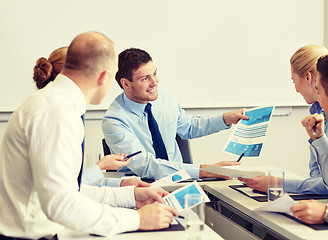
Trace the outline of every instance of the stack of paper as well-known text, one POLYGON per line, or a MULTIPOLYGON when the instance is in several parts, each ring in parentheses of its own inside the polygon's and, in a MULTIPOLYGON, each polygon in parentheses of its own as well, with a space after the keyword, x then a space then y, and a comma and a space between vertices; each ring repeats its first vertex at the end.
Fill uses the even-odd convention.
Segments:
POLYGON ((210 166, 203 168, 200 169, 203 171, 210 172, 216 174, 222 175, 234 178, 242 177, 243 178, 253 178, 260 175, 264 175, 266 173, 259 171, 248 171, 231 168, 225 167, 221 167, 210 165, 210 166))

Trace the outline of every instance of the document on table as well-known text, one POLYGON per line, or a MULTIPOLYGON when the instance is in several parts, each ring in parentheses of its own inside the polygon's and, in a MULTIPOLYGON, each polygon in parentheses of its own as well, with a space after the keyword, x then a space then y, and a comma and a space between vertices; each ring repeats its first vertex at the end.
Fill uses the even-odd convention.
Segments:
POLYGON ((162 178, 158 180, 157 180, 151 184, 151 187, 159 187, 171 185, 171 184, 179 182, 184 180, 191 179, 190 175, 184 170, 186 169, 182 169, 172 174, 162 178))
POLYGON ((244 153, 243 157, 259 157, 263 144, 269 124, 271 120, 273 109, 274 111, 274 105, 269 107, 254 108, 245 111, 245 115, 249 116, 249 120, 242 120, 238 122, 224 149, 224 151, 231 154, 240 155, 244 153))
MULTIPOLYGON (((198 194, 202 195, 205 202, 209 202, 210 201, 207 195, 200 186, 197 181, 195 181, 187 185, 172 192, 163 198, 165 202, 165 204, 169 205, 175 208, 179 213, 185 209, 184 205, 184 201, 185 195, 190 194, 198 194)), ((197 205, 201 202, 196 202, 192 207, 197 205)))
POLYGON ((259 171, 247 171, 239 169, 227 167, 220 167, 212 165, 211 165, 204 168, 201 168, 202 171, 210 172, 216 174, 218 174, 234 178, 242 177, 243 178, 253 178, 260 175, 264 175, 266 173, 259 171))
POLYGON ((254 209, 254 211, 265 211, 278 212, 287 213, 291 213, 290 207, 291 208, 296 202, 287 194, 286 194, 271 202, 269 202, 265 205, 258 208, 254 209))

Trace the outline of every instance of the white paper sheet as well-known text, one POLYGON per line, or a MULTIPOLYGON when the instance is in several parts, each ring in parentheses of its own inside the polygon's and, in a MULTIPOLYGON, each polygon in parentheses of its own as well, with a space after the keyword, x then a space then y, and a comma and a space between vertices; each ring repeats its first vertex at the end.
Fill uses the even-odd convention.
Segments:
POLYGON ((243 178, 253 178, 260 175, 264 175, 266 173, 259 171, 250 171, 240 170, 232 168, 220 167, 211 165, 204 168, 201 168, 202 171, 206 171, 209 172, 226 176, 234 178, 242 177, 243 178))
POLYGON ((254 190, 248 187, 240 187, 242 188, 238 188, 238 190, 243 192, 250 197, 254 197, 265 196, 264 194, 254 192, 254 190))
POLYGON ((269 107, 265 107, 249 109, 245 111, 245 115, 249 116, 249 120, 242 120, 238 122, 224 149, 225 152, 236 155, 240 155, 244 153, 243 157, 259 157, 263 144, 268 127, 271 120, 273 109, 274 111, 274 105, 269 107))
POLYGON ((151 187, 159 187, 171 185, 171 184, 179 182, 184 180, 191 179, 190 175, 185 171, 185 168, 174 173, 160 179, 156 181, 151 184, 151 187))
POLYGON ((290 208, 296 203, 288 194, 284 194, 283 196, 271 202, 269 202, 265 205, 258 208, 254 209, 254 211, 265 211, 278 212, 287 213, 291 213, 291 212, 290 208))

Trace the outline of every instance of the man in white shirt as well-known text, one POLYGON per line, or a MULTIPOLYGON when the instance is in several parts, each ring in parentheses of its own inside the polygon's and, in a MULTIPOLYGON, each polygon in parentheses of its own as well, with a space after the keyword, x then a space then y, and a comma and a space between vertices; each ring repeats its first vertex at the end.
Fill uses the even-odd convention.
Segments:
POLYGON ((14 239, 25 238, 36 239, 54 236, 57 232, 66 227, 90 233, 107 236, 126 231, 158 229, 168 227, 173 217, 177 215, 175 210, 163 204, 162 197, 168 193, 159 189, 148 189, 129 187, 120 188, 98 187, 81 185, 81 190, 78 180, 82 162, 83 151, 81 146, 84 140, 84 124, 81 116, 86 112, 86 104, 99 104, 111 87, 117 67, 117 55, 113 42, 101 33, 89 32, 78 35, 73 41, 68 49, 66 61, 62 73, 58 75, 56 80, 50 83, 43 89, 34 93, 12 114, 5 132, 0 152, 0 238, 14 239), (135 207, 139 210, 126 209, 135 207))

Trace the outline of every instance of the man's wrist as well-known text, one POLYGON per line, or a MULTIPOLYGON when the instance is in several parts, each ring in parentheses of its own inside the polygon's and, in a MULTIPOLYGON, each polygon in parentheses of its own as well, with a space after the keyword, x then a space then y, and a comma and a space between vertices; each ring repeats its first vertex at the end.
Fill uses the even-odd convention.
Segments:
POLYGON ((202 178, 206 177, 206 172, 201 170, 201 169, 206 167, 209 166, 205 164, 201 164, 199 168, 200 168, 199 173, 199 178, 202 178))
POLYGON ((96 163, 100 169, 100 170, 104 170, 103 167, 101 160, 96 163))
POLYGON ((328 205, 327 203, 325 212, 324 217, 324 222, 327 223, 328 223, 328 205))

